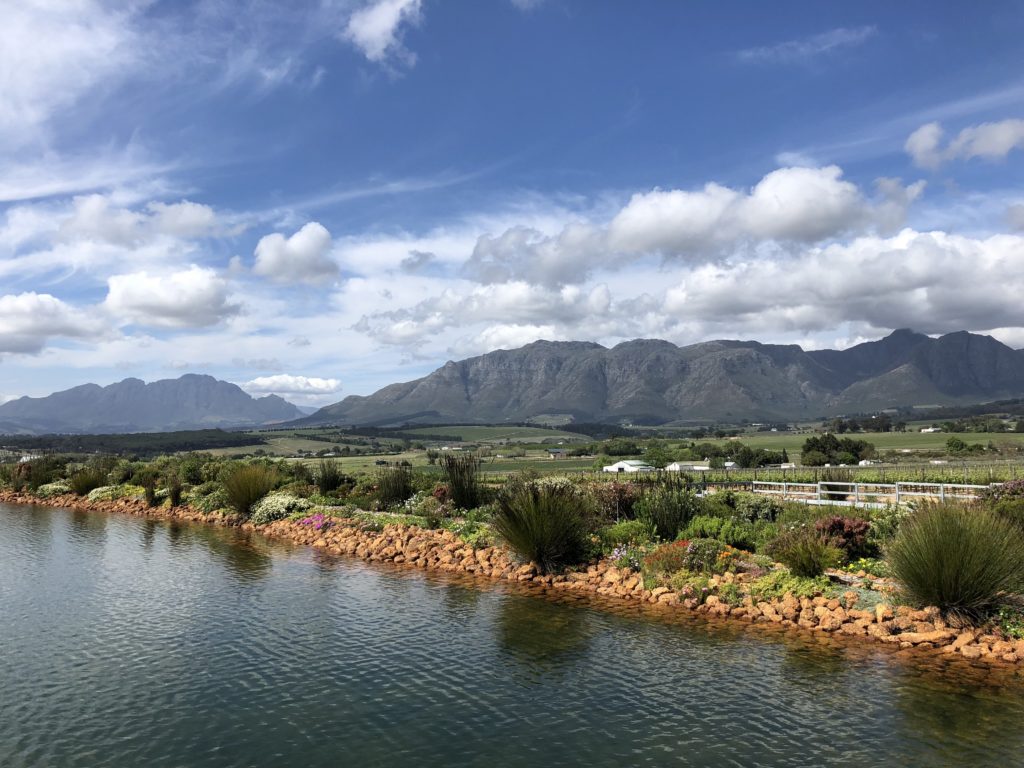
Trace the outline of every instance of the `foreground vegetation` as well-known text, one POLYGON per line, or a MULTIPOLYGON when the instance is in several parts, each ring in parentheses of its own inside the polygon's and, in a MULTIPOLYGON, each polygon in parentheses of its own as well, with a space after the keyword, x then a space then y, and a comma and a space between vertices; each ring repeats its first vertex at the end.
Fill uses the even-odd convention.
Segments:
POLYGON ((262 460, 238 461, 203 453, 163 457, 147 462, 99 456, 81 464, 56 456, 0 466, 0 485, 16 490, 27 490, 44 499, 71 493, 99 501, 137 496, 151 506, 187 503, 204 512, 224 511, 260 525, 283 519, 316 521, 321 527, 339 519, 354 520, 366 530, 380 530, 391 521, 451 532, 472 548, 502 545, 545 574, 604 560, 637 575, 646 589, 662 589, 699 603, 712 599, 730 605, 785 596, 835 596, 853 589, 862 606, 888 601, 937 608, 946 621, 956 625, 998 623, 1011 637, 1024 634, 1020 595, 1024 590, 1024 480, 994 487, 981 502, 970 506, 948 504, 874 510, 808 506, 726 489, 700 497, 680 476, 670 474, 629 483, 590 476, 562 477, 522 473, 504 482, 488 482, 481 473, 481 460, 471 455, 447 456, 433 475, 400 464, 383 466, 362 477, 344 474, 336 461, 322 459, 314 463, 262 460))

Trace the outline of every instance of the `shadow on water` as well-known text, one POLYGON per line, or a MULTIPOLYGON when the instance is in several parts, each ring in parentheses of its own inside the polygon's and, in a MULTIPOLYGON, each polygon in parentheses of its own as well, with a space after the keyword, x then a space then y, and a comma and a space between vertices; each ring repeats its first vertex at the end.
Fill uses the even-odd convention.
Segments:
POLYGON ((568 669, 572 663, 586 656, 593 634, 590 612, 567 607, 528 595, 506 594, 498 604, 495 628, 497 645, 505 656, 523 667, 532 674, 544 674, 568 669))
MULTIPOLYGON (((1008 713, 1020 713, 1024 686, 1020 679, 1007 670, 965 666, 961 663, 952 664, 937 660, 933 664, 911 663, 897 667, 898 684, 894 688, 893 706, 899 713, 904 729, 922 745, 930 749, 935 745, 981 744, 989 754, 1020 754, 1024 747, 1024 730, 1018 727, 1007 728, 1008 713)), ((933 764, 941 764, 948 756, 936 753, 933 764)))

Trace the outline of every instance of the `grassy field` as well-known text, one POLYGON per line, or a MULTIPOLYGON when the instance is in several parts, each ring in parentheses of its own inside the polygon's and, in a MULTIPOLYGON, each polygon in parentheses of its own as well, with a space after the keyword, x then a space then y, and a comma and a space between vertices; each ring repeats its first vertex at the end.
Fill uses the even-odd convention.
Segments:
MULTIPOLYGON (((888 433, 857 433, 838 436, 867 441, 875 445, 878 451, 901 450, 945 452, 946 443, 951 433, 890 432, 888 433)), ((729 444, 737 441, 754 448, 762 448, 768 450, 785 450, 793 456, 798 456, 805 441, 816 433, 760 432, 744 434, 733 440, 712 440, 702 441, 718 444, 729 444)), ((1024 446, 1024 433, 965 433, 955 435, 969 444, 978 443, 986 445, 990 440, 996 444, 1005 443, 1017 446, 1024 446)))
POLYGON ((426 427, 402 430, 410 434, 427 436, 431 435, 459 437, 465 442, 484 443, 539 443, 546 440, 553 441, 563 441, 586 442, 590 438, 574 433, 534 427, 465 425, 461 426, 426 427))

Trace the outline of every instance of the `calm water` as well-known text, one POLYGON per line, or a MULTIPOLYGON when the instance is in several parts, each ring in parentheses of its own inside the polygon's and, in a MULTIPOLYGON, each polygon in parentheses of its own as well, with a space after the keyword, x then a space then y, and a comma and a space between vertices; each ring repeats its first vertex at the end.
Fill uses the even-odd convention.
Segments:
POLYGON ((1021 765, 1024 742, 1024 691, 1018 684, 985 674, 944 676, 869 649, 837 649, 800 636, 724 629, 632 611, 627 616, 523 594, 511 586, 490 588, 268 544, 236 532, 50 509, 0 507, 0 766, 415 766, 660 765, 726 766, 1021 765))

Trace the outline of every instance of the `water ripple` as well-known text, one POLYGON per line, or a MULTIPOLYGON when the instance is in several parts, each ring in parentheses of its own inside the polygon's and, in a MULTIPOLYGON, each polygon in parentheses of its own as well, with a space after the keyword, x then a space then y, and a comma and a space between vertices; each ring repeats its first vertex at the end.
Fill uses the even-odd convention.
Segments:
POLYGON ((544 600, 508 584, 475 589, 471 580, 375 566, 266 542, 237 532, 55 510, 0 507, 0 766, 388 766, 408 762, 424 766, 661 765, 710 766, 1013 765, 1024 743, 1022 687, 1010 682, 929 672, 872 651, 850 652, 795 633, 771 634, 657 618, 627 606, 614 613, 595 610, 571 595, 544 600))

